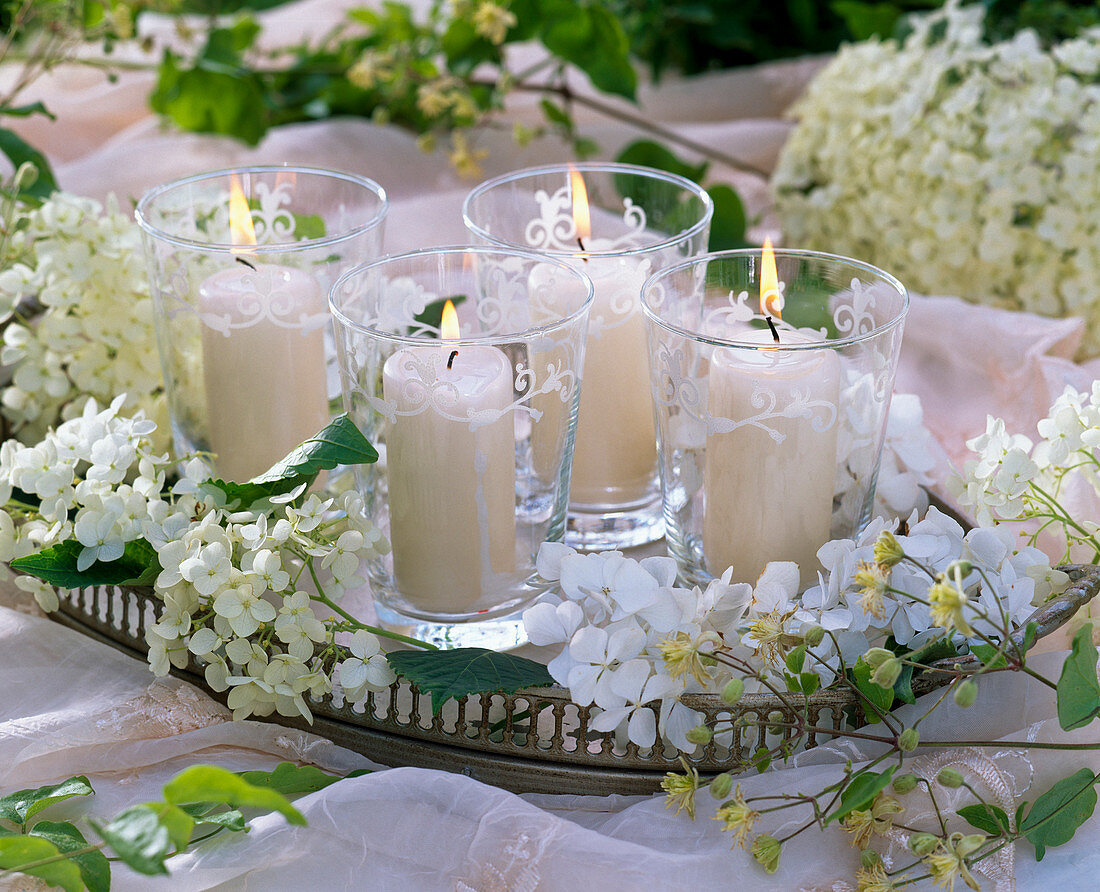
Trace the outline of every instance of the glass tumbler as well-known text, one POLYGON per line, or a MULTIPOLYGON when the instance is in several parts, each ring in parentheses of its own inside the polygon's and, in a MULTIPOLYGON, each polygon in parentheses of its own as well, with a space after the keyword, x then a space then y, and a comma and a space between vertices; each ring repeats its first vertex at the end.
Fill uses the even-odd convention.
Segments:
POLYGON ((765 249, 712 253, 656 273, 646 282, 642 302, 647 318, 667 543, 688 581, 701 584, 733 567, 732 580, 753 583, 769 561, 797 561, 804 588, 816 579, 818 549, 830 539, 855 535, 869 520, 908 299, 905 287, 889 274, 857 260, 810 251, 776 250, 771 261, 765 249))
POLYGON ((379 619, 386 626, 445 647, 478 646, 504 650, 526 641, 519 613, 550 586, 535 573, 535 558, 542 542, 560 540, 564 531, 576 417, 592 288, 587 276, 562 261, 522 252, 472 246, 423 250, 389 257, 356 268, 337 282, 330 296, 347 413, 383 456, 378 463, 356 468, 358 483, 373 522, 387 535, 393 551, 369 564, 368 573, 379 619))
POLYGON ((215 472, 226 480, 243 481, 262 473, 330 421, 330 400, 339 394, 327 293, 337 278, 353 265, 380 254, 387 201, 384 190, 370 179, 346 173, 301 167, 246 167, 201 174, 153 188, 137 205, 155 307, 158 342, 177 454, 212 453, 215 472))
POLYGON ((574 547, 593 550, 629 547, 660 539, 663 531, 644 320, 640 308, 641 287, 648 274, 706 250, 712 211, 711 197, 699 186, 681 177, 650 168, 622 164, 584 163, 526 169, 483 182, 466 197, 463 213, 466 226, 478 243, 520 248, 565 261, 590 275, 595 290, 586 353, 586 384, 582 393, 575 451, 566 542, 574 547))

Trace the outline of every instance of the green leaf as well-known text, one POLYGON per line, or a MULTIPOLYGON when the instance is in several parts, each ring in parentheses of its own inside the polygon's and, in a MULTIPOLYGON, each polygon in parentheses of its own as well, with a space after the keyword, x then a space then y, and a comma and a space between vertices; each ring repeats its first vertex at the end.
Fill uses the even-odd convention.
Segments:
MULTIPOLYGON (((949 638, 941 638, 927 644, 906 657, 907 662, 903 663, 901 671, 893 689, 894 695, 898 701, 910 704, 916 702, 912 687, 912 679, 925 670, 909 665, 915 663, 926 665, 948 657, 956 656, 957 651, 949 638)), ((899 646, 891 638, 886 646, 900 654, 908 654, 908 648, 899 646)))
POLYGON ((235 809, 203 815, 195 820, 197 824, 211 824, 221 826, 233 832, 245 832, 247 827, 242 810, 235 809))
POLYGON ((1094 786, 1099 778, 1087 769, 1082 769, 1074 774, 1057 782, 1053 787, 1039 797, 1019 826, 1019 831, 1036 847, 1036 861, 1041 861, 1045 854, 1046 847, 1064 844, 1072 838, 1076 830, 1093 814, 1097 801, 1097 794, 1094 786))
POLYGON ((192 816, 176 805, 163 801, 146 803, 144 806, 156 814, 162 825, 167 831, 176 851, 182 851, 190 842, 195 823, 196 823, 192 816))
POLYGON ((1057 686, 1057 710, 1060 727, 1064 730, 1070 730, 1088 725, 1100 712, 1100 682, 1097 677, 1098 652, 1092 641, 1092 623, 1086 623, 1077 631, 1072 641, 1070 653, 1065 660, 1057 686))
POLYGON ((976 803, 959 809, 958 814, 974 827, 993 837, 1009 834, 1011 832, 1008 817, 1004 810, 998 807, 984 803, 976 803))
POLYGON ((854 40, 862 41, 875 36, 885 38, 890 37, 894 30, 902 13, 902 9, 897 4, 886 2, 860 2, 860 0, 834 0, 830 7, 845 23, 854 40))
POLYGON ((1005 656, 998 647, 988 644, 981 644, 979 645, 971 645, 970 650, 985 666, 991 669, 999 669, 1007 667, 1007 661, 1005 656))
POLYGON ((52 886, 60 886, 67 892, 80 892, 84 887, 79 866, 71 860, 62 860, 32 868, 24 869, 20 865, 27 865, 60 855, 59 848, 47 839, 28 835, 0 836, 0 870, 14 870, 40 878, 52 886))
MULTIPOLYGON (((28 834, 43 838, 54 844, 60 852, 64 854, 87 848, 89 843, 77 827, 68 822, 51 822, 46 820, 37 822, 28 834)), ((110 888, 110 864, 101 851, 97 850, 71 856, 71 860, 78 866, 82 879, 89 892, 107 892, 110 888)))
POLYGON ((770 750, 766 747, 759 747, 754 753, 751 759, 751 763, 759 773, 762 773, 770 767, 772 759, 770 750))
POLYGON ((282 460, 264 473, 245 483, 233 483, 216 479, 208 482, 223 491, 229 501, 239 501, 241 507, 248 507, 257 500, 288 492, 300 485, 311 483, 322 470, 329 470, 339 465, 352 465, 376 462, 379 455, 345 413, 338 417, 317 434, 297 447, 282 460))
POLYGON ((0 115, 5 115, 17 117, 26 117, 37 114, 41 114, 52 120, 56 120, 56 115, 50 112, 41 101, 19 106, 12 106, 0 107, 0 115))
POLYGON ((38 172, 38 178, 24 190, 25 194, 40 200, 46 199, 58 188, 52 168, 44 155, 11 130, 0 128, 0 152, 8 158, 14 168, 18 169, 22 164, 28 162, 34 165, 38 172))
POLYGON ((825 819, 825 826, 834 820, 841 820, 852 811, 867 809, 873 801, 876 795, 890 783, 897 766, 893 766, 880 773, 865 770, 853 776, 843 791, 838 808, 825 819))
POLYGON ((805 662, 806 645, 799 645, 791 650, 785 657, 785 664, 791 673, 801 673, 805 662))
POLYGON ((92 795, 94 792, 85 776, 73 776, 58 784, 23 790, 12 793, 0 798, 0 818, 19 824, 24 824, 32 817, 52 805, 76 796, 92 795))
POLYGON ((178 805, 193 803, 220 802, 238 808, 254 808, 279 812, 292 824, 305 825, 305 818, 281 794, 270 788, 251 784, 238 775, 221 768, 209 765, 199 765, 186 769, 166 784, 164 788, 165 801, 178 805))
POLYGON ((820 686, 822 678, 814 672, 801 672, 800 676, 802 692, 807 696, 812 695, 820 686))
POLYGON ((514 40, 537 39, 554 55, 577 66, 599 90, 634 100, 637 78, 630 60, 628 40, 621 24, 611 9, 603 3, 587 3, 576 0, 514 0, 509 6, 517 18, 517 25, 509 35, 514 40))
POLYGON ((269 788, 285 796, 291 796, 311 793, 322 789, 342 779, 342 777, 325 773, 313 766, 300 766, 290 762, 282 762, 273 770, 269 772, 255 770, 240 773, 240 777, 253 786, 269 788))
MULTIPOLYGON (((876 684, 871 681, 872 669, 860 656, 852 670, 853 680, 861 695, 884 712, 889 710, 893 701, 894 693, 892 689, 886 689, 876 684)), ((864 711, 868 725, 881 721, 875 711, 868 706, 864 706, 864 711)))
POLYGON ((126 809, 106 825, 94 820, 88 820, 91 825, 121 860, 134 870, 145 875, 168 874, 164 861, 173 850, 172 836, 155 809, 147 805, 137 805, 126 809))
POLYGON ((708 247, 710 251, 714 251, 750 247, 750 243, 746 241, 747 219, 744 206, 738 194, 729 185, 715 185, 706 189, 713 202, 713 210, 708 247))
POLYGON ((695 182, 700 182, 704 177, 709 166, 707 162, 694 165, 678 157, 665 147, 653 141, 647 140, 639 140, 630 144, 617 156, 616 161, 621 163, 632 164, 654 168, 678 175, 695 182))
POLYGON ((298 240, 307 240, 324 238, 326 234, 326 226, 322 216, 314 214, 296 214, 292 215, 295 222, 294 237, 298 240))
POLYGON ((439 330, 441 324, 442 316, 447 300, 451 301, 456 308, 466 301, 466 295, 453 295, 449 297, 442 297, 428 303, 422 312, 414 316, 415 326, 409 328, 410 334, 428 328, 439 330))
POLYGON ((406 677, 431 696, 433 713, 438 713, 447 699, 460 697, 472 693, 511 693, 521 688, 551 685, 553 680, 544 664, 511 654, 495 652, 481 648, 462 648, 445 651, 401 651, 388 654, 389 664, 397 674, 406 677))
POLYGON ((140 539, 126 544, 123 555, 115 561, 106 562, 97 561, 84 571, 77 570, 77 561, 84 547, 77 541, 71 539, 37 553, 13 560, 10 565, 14 570, 32 575, 60 588, 71 589, 97 585, 148 584, 159 574, 161 568, 155 550, 146 540, 140 539))
POLYGON ((569 133, 573 131, 573 122, 571 116, 562 108, 546 99, 540 101, 540 106, 547 120, 566 129, 569 133))
POLYGON ((157 112, 169 117, 185 130, 230 135, 255 146, 267 131, 266 108, 261 80, 255 72, 229 67, 218 61, 200 58, 192 68, 183 68, 174 54, 167 50, 158 71, 157 85, 150 97, 150 105, 157 112))

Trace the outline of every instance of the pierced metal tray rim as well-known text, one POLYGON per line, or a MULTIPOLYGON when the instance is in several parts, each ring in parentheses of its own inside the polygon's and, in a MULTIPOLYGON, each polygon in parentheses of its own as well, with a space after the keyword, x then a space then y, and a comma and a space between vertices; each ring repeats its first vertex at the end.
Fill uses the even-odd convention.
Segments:
MULTIPOLYGON (((679 767, 678 753, 659 744, 647 752, 630 743, 616 749, 609 735, 587 730, 590 707, 576 707, 564 686, 524 688, 511 694, 471 695, 458 701, 454 731, 445 729, 442 713, 432 715, 425 726, 427 696, 406 680, 399 679, 390 688, 385 715, 379 718, 374 695, 368 696, 363 713, 332 702, 331 695, 310 704, 315 721, 277 715, 254 718, 318 734, 384 765, 433 768, 458 772, 515 792, 543 793, 644 794, 656 792, 665 773, 679 767), (522 711, 550 709, 555 730, 548 746, 539 744, 541 727, 523 727, 522 711), (407 722, 397 720, 400 699, 409 700, 407 722), (566 712, 576 716, 576 725, 564 733, 566 712), (504 710, 503 718, 492 719, 492 704, 504 710)), ((59 610, 49 615, 58 622, 144 662, 147 651, 143 633, 150 612, 155 616, 161 604, 146 587, 101 586, 61 593, 59 610), (122 618, 113 616, 116 595, 121 598, 122 618)), ((1100 566, 1068 565, 1061 568, 1071 575, 1071 587, 1032 613, 1039 639, 1058 629, 1100 592, 1100 566)), ((681 696, 685 704, 711 717, 733 718, 741 714, 764 716, 784 706, 773 694, 746 694, 734 707, 724 706, 716 694, 692 693, 681 696)), ((843 691, 824 689, 807 698, 814 723, 839 729, 846 714, 858 707, 855 698, 843 691)), ((739 735, 724 749, 712 741, 687 760, 703 774, 720 772, 753 748, 752 741, 743 746, 739 735)), ((918 696, 947 682, 947 672, 976 659, 970 654, 935 662, 913 682, 918 696)), ((208 688, 198 662, 185 669, 173 667, 172 673, 224 703, 226 696, 208 688)), ((1023 627, 1011 636, 1017 647, 1023 647, 1023 627)), ((819 741, 811 733, 805 746, 814 747, 819 741)), ((535 722, 545 723, 540 712, 535 722)))

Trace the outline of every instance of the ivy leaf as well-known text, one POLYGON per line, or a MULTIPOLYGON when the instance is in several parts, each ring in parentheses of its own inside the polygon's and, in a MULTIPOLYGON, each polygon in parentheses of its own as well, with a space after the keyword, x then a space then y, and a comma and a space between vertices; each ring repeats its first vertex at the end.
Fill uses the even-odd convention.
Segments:
POLYGON ((853 776, 841 795, 840 803, 837 809, 825 819, 826 826, 833 820, 841 820, 852 811, 868 809, 877 794, 889 784, 897 766, 893 766, 880 773, 863 771, 853 776))
POLYGON ((78 541, 70 539, 57 545, 12 561, 10 565, 14 570, 32 575, 62 589, 71 589, 101 585, 134 585, 149 584, 161 571, 156 552, 146 540, 142 539, 127 543, 123 555, 111 562, 97 561, 83 571, 77 569, 77 562, 83 547, 78 541))
POLYGON ((80 869, 77 864, 70 860, 60 860, 36 867, 24 869, 21 865, 27 865, 60 855, 58 847, 45 838, 27 835, 0 836, 0 870, 16 870, 39 878, 53 886, 60 886, 67 892, 81 892, 84 886, 80 869))
POLYGON ((126 809, 106 825, 94 820, 88 821, 121 860, 134 870, 145 875, 168 874, 164 861, 173 850, 172 835, 155 810, 147 805, 137 805, 126 809))
MULTIPOLYGON (((872 682, 871 677, 874 671, 860 656, 852 670, 853 680, 858 690, 862 696, 883 711, 887 711, 891 707, 894 696, 893 690, 884 688, 872 682)), ((880 721, 876 712, 864 704, 864 712, 868 724, 874 724, 880 721)))
POLYGON ((32 817, 52 805, 76 796, 92 795, 94 792, 85 776, 74 776, 58 784, 23 790, 12 793, 0 798, 0 818, 19 824, 24 824, 32 817))
POLYGON ((984 803, 978 803, 958 809, 958 814, 974 827, 993 837, 1010 834, 1009 819, 1004 810, 998 807, 984 803))
POLYGON ((480 648, 461 648, 447 651, 401 651, 388 654, 389 663, 396 673, 407 678, 431 696, 433 714, 437 714, 448 699, 461 697, 471 693, 511 693, 521 688, 552 685, 553 680, 544 664, 506 653, 500 653, 480 648))
POLYGON ((250 506, 257 500, 289 492, 302 484, 310 484, 322 470, 330 470, 338 465, 352 465, 376 462, 379 455, 346 414, 338 417, 317 434, 294 449, 283 459, 267 471, 245 483, 228 482, 218 479, 210 480, 209 484, 223 491, 230 502, 238 501, 242 508, 250 506))
MULTIPOLYGON (((89 844, 87 840, 76 826, 68 822, 38 821, 29 832, 29 835, 43 838, 54 844, 61 853, 65 854, 87 848, 89 844)), ((77 864, 82 879, 89 892, 107 892, 110 888, 110 865, 105 855, 101 851, 95 850, 69 857, 77 864)))
POLYGON ((1088 725, 1100 712, 1100 682, 1097 677, 1098 652, 1092 641, 1092 623, 1086 623, 1077 631, 1072 641, 1070 653, 1065 660, 1057 686, 1056 698, 1059 723, 1063 730, 1070 730, 1088 725))
POLYGON ((238 775, 224 769, 209 765, 198 765, 186 769, 166 784, 163 791, 166 802, 176 805, 214 802, 223 803, 238 808, 254 808, 279 812, 292 824, 305 825, 305 818, 280 793, 270 788, 251 784, 238 775))
POLYGON ((318 791, 342 779, 342 777, 328 774, 311 765, 299 766, 291 762, 283 762, 270 772, 255 770, 240 773, 240 777, 253 786, 269 788, 285 796, 301 795, 318 791))
POLYGON ((1039 797, 1019 826, 1019 831, 1036 847, 1036 861, 1042 861, 1047 846, 1057 846, 1069 841, 1077 830, 1092 814, 1098 801, 1094 784, 1100 779, 1088 769, 1082 769, 1074 774, 1057 782, 1053 787, 1039 797))
POLYGON ((28 162, 34 165, 38 173, 36 181, 24 189, 25 194, 35 199, 45 200, 58 188, 52 168, 44 155, 11 130, 0 128, 0 152, 8 158, 14 168, 18 169, 22 164, 28 162))

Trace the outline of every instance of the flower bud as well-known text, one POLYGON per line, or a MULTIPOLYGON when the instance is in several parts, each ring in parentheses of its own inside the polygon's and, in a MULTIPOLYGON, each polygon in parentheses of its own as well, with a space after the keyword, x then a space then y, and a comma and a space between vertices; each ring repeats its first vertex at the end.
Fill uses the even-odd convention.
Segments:
POLYGON ((919 742, 919 734, 915 728, 907 728, 899 735, 897 746, 903 752, 907 753, 912 752, 916 749, 919 742))
POLYGON ((961 837, 955 847, 956 852, 962 857, 966 857, 982 847, 985 843, 987 838, 982 834, 970 834, 961 837))
POLYGON ((738 678, 733 678, 723 687, 720 697, 724 705, 733 705, 737 703, 744 693, 744 683, 742 679, 738 678))
POLYGON ((725 799, 729 794, 732 788, 732 776, 728 773, 723 773, 716 776, 711 782, 709 786, 709 791, 712 797, 717 800, 725 799))
POLYGON ((873 849, 863 849, 860 854, 860 861, 862 869, 869 870, 882 863, 881 855, 873 849))
POLYGON ((950 579, 958 578, 964 579, 970 575, 973 571, 973 566, 971 562, 962 559, 958 559, 950 563, 944 570, 944 576, 950 579))
POLYGON ((878 647, 871 647, 863 656, 864 661, 873 669, 877 668, 886 661, 891 659, 895 659, 894 653, 884 648, 878 647))
POLYGON ((892 689, 894 685, 901 673, 902 665, 898 659, 892 657, 884 662, 872 673, 871 682, 885 689, 892 689))
POLYGON ((821 643, 825 636, 825 631, 820 625, 810 625, 803 630, 803 636, 805 643, 808 647, 815 647, 821 643))
POLYGON ((694 744, 702 745, 711 741, 713 735, 710 729, 704 725, 700 725, 687 731, 685 736, 688 741, 694 744))
POLYGON ((940 841, 940 838, 930 833, 916 833, 911 836, 908 843, 909 847, 913 853, 920 857, 930 854, 936 847, 940 841))
POLYGON ((958 771, 948 767, 941 769, 937 775, 937 779, 938 783, 947 788, 957 788, 961 786, 964 780, 962 774, 958 771))
POLYGON ((910 772, 893 778, 892 787, 897 794, 902 795, 909 793, 916 787, 919 781, 918 777, 910 772))
POLYGON ((971 679, 965 679, 956 685, 953 694, 954 701, 959 707, 966 708, 970 707, 975 702, 977 695, 977 684, 971 679))

